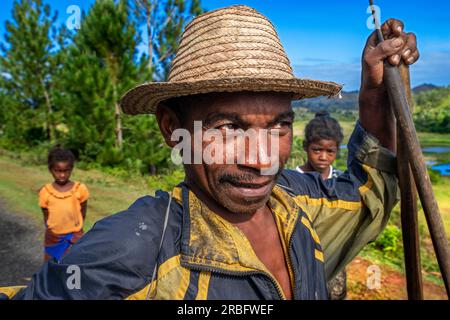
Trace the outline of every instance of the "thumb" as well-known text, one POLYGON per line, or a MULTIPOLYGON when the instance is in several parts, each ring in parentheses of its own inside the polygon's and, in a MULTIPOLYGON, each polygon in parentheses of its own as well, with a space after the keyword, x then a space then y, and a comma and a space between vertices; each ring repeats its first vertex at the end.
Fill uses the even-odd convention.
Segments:
POLYGON ((403 48, 404 42, 402 38, 398 37, 390 39, 385 40, 380 43, 376 44, 376 33, 373 33, 369 38, 366 45, 366 49, 364 53, 364 60, 368 66, 375 66, 383 62, 387 58, 397 53, 403 48))

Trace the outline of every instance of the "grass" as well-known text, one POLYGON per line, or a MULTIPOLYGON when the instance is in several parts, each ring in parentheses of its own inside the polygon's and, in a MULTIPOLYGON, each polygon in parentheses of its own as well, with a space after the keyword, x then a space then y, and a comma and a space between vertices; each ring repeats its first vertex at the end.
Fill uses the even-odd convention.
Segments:
MULTIPOLYGON (((442 178, 439 182, 433 185, 433 189, 443 220, 446 231, 450 240, 450 177, 445 177, 447 178, 442 178)), ((425 223, 425 218, 422 209, 419 213, 419 221, 425 223)))
POLYGON ((450 133, 446 133, 442 134, 438 133, 429 133, 427 133, 423 132, 419 133, 419 140, 422 147, 431 146, 449 146, 450 144, 450 133))
MULTIPOLYGON (((91 196, 88 202, 88 207, 87 218, 85 224, 85 230, 87 230, 98 220, 108 215, 124 210, 140 196, 153 193, 153 189, 148 188, 148 181, 143 178, 131 181, 109 175, 99 171, 93 170, 87 171, 75 168, 72 178, 75 181, 81 181, 87 185, 91 196)), ((38 191, 45 184, 52 181, 52 178, 45 166, 28 166, 14 160, 6 156, 0 156, 0 193, 0 197, 6 200, 6 205, 11 211, 23 213, 41 223, 42 215, 41 211, 38 205, 38 191)))

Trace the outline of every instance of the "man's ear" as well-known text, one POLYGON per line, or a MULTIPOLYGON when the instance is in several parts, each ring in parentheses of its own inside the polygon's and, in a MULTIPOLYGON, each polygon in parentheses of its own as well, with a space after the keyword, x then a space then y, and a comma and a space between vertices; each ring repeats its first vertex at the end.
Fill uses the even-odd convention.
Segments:
POLYGON ((181 127, 180 122, 177 117, 174 111, 168 106, 163 103, 160 103, 156 111, 156 116, 158 125, 166 143, 171 148, 177 145, 178 141, 172 141, 171 138, 173 131, 181 127))

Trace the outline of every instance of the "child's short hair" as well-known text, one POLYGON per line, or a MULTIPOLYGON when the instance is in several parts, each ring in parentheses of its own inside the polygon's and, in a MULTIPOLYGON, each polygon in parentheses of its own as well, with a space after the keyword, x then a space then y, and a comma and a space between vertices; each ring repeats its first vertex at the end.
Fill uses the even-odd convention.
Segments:
POLYGON ((48 156, 48 167, 50 168, 57 162, 69 162, 73 167, 73 165, 75 161, 75 157, 73 153, 69 150, 68 149, 64 149, 58 146, 52 148, 49 153, 48 156))
POLYGON ((323 139, 336 141, 338 147, 343 139, 342 129, 337 120, 331 117, 327 111, 320 111, 315 114, 315 118, 308 123, 305 128, 305 139, 303 145, 305 148, 309 146, 310 143, 316 142, 323 139))

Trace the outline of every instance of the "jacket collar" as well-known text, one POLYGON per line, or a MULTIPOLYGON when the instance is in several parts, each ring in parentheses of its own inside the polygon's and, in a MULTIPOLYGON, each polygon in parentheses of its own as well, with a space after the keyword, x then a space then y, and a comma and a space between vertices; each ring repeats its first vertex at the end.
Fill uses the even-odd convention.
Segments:
MULTIPOLYGON (((181 262, 184 266, 204 270, 231 273, 254 272, 262 272, 270 275, 270 273, 254 252, 248 240, 241 230, 212 211, 196 197, 196 195, 182 184, 174 189, 172 195, 183 207, 183 222, 181 238, 181 262)), ((292 197, 279 187, 275 185, 268 203, 274 215, 284 250, 286 255, 295 224, 298 220, 299 209, 292 197)))

